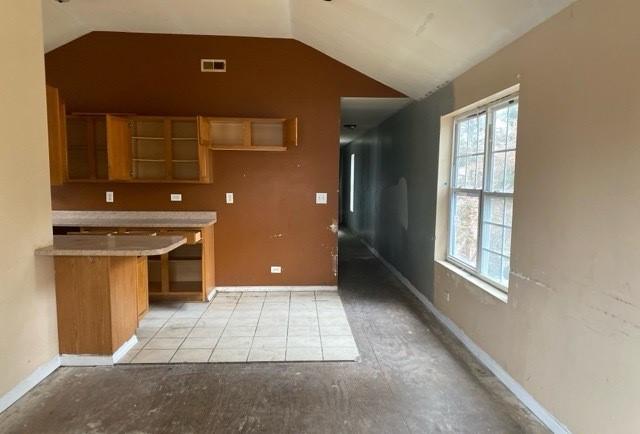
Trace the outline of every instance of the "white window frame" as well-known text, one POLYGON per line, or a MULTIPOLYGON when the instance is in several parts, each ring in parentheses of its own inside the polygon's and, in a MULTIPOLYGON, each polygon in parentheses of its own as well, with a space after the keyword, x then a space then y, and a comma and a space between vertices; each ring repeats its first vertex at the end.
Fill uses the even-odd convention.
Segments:
MULTIPOLYGON (((453 121, 451 162, 450 166, 449 211, 447 251, 446 256, 447 261, 489 284, 505 293, 509 292, 508 287, 494 280, 482 273, 483 227, 483 215, 485 206, 485 196, 502 197, 510 197, 513 203, 514 193, 498 192, 491 192, 491 158, 493 146, 493 119, 490 112, 514 102, 519 102, 519 93, 516 92, 507 96, 482 105, 456 116, 453 121), (481 115, 486 112, 484 162, 482 189, 456 188, 457 161, 458 147, 456 134, 458 122, 473 116, 481 115), (455 193, 467 193, 479 197, 479 203, 477 227, 477 245, 476 264, 475 268, 453 256, 454 234, 454 205, 455 193)), ((518 134, 516 134, 516 145, 518 141, 518 134)), ((518 151, 516 146, 516 161, 518 151)), ((511 250, 508 258, 511 260, 511 250)), ((514 170, 514 180, 516 175, 514 170)))
POLYGON ((351 213, 354 213, 355 191, 354 193, 355 179, 355 152, 350 155, 350 181, 349 198, 349 209, 351 213))

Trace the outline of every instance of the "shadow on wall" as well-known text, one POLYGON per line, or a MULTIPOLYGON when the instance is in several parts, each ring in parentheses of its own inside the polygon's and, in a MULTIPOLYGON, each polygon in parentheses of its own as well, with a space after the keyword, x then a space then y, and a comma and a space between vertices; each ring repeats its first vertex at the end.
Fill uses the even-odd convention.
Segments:
MULTIPOLYGON (((440 135, 440 117, 453 111, 453 86, 449 84, 423 100, 413 102, 375 128, 343 147, 342 158, 344 174, 349 174, 349 156, 355 153, 354 212, 348 211, 349 200, 343 200, 343 224, 371 244, 424 294, 431 300, 433 292, 433 268, 436 212, 438 155, 440 135)), ((342 178, 343 198, 349 198, 349 176, 342 178)))
POLYGON ((402 251, 397 250, 408 245, 409 224, 408 203, 408 188, 406 179, 402 176, 395 185, 384 187, 378 195, 380 199, 377 203, 376 215, 381 215, 381 227, 388 228, 386 235, 389 240, 397 240, 400 242, 388 244, 391 257, 397 257, 402 255, 402 251), (378 208, 382 205, 387 208, 386 212, 378 208))

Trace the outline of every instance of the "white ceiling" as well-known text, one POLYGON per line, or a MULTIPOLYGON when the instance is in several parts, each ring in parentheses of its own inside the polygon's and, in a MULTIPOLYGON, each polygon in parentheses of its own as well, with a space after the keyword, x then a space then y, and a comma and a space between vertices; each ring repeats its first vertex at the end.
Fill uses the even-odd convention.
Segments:
POLYGON ((412 101, 408 98, 364 98, 346 97, 341 99, 341 125, 340 144, 343 145, 349 143, 364 133, 378 125, 412 101), (344 124, 350 124, 357 125, 355 129, 344 128, 344 124))
POLYGON ((290 38, 291 33, 289 0, 70 0, 65 3, 60 3, 56 0, 42 0, 45 50, 49 51, 91 31, 105 31, 188 34, 243 36, 290 38))
POLYGON ((55 0, 41 0, 43 4, 45 50, 49 51, 91 31, 149 32, 294 38, 414 98, 420 98, 455 77, 570 4, 574 0, 387 0, 80 0, 59 3, 55 0))

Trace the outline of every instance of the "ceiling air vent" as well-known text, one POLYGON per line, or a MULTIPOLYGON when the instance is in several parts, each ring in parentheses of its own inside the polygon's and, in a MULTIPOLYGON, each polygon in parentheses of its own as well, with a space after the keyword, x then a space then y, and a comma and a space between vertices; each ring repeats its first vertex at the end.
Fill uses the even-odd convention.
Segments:
POLYGON ((226 72, 226 59, 201 59, 201 72, 226 72))

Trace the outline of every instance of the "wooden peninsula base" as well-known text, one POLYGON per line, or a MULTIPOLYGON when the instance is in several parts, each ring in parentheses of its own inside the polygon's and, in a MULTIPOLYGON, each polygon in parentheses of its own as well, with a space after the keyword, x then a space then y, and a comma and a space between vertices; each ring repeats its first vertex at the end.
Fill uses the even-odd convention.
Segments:
POLYGON ((39 255, 54 256, 59 347, 63 365, 94 365, 113 364, 129 350, 137 341, 135 334, 139 318, 148 307, 147 257, 164 254, 184 244, 187 239, 179 236, 64 236, 54 236, 54 245, 35 251, 39 255))
MULTIPOLYGON (((137 293, 141 290, 138 286, 138 257, 97 257, 89 256, 67 257, 55 257, 55 272, 59 345, 61 354, 73 354, 112 355, 134 335, 137 327, 138 317, 137 293)), ((145 266, 147 258, 142 258, 145 266)))

